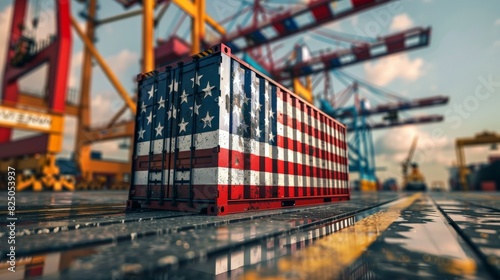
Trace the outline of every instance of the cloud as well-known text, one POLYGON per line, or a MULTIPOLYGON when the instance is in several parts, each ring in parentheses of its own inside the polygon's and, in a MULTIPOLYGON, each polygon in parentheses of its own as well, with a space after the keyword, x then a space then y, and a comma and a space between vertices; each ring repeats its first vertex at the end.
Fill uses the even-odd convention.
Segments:
POLYGON ((385 86, 397 78, 401 78, 410 81, 414 81, 423 75, 424 59, 418 58, 411 60, 407 54, 396 54, 374 63, 369 62, 365 63, 364 68, 368 78, 374 84, 381 86, 385 86))
POLYGON ((357 25, 359 21, 359 17, 358 15, 354 15, 353 17, 352 15, 351 22, 353 26, 356 26, 357 25))
POLYGON ((32 70, 28 73, 24 75, 18 80, 20 89, 26 92, 37 95, 41 95, 43 93, 43 89, 47 87, 47 75, 49 68, 47 63, 45 63, 40 66, 32 70))
MULTIPOLYGON (((114 89, 92 92, 91 107, 91 126, 101 126, 106 124, 111 117, 124 103, 114 89)), ((132 65, 137 64, 138 58, 138 54, 126 49, 114 55, 104 58, 107 63, 113 70, 116 75, 120 76, 129 69, 132 65)), ((76 88, 80 88, 80 78, 81 68, 83 61, 83 50, 72 55, 71 64, 71 71, 68 83, 68 87, 76 88)), ((118 159, 124 159, 124 152, 118 149, 118 142, 114 141, 95 144, 92 149, 103 151, 103 156, 118 159)), ((65 155, 72 151, 76 132, 73 129, 65 131, 65 155)), ((97 72, 94 70, 93 76, 99 76, 103 74, 98 74, 101 70, 97 72)), ((67 124, 71 124, 70 120, 67 124)))
MULTIPOLYGON (((139 68, 139 55, 136 53, 127 49, 124 49, 111 56, 108 56, 103 58, 105 62, 117 77, 121 77, 126 76, 126 72, 133 66, 137 68, 134 72, 135 73, 139 72, 138 66, 139 68)), ((100 66, 96 66, 92 76, 97 77, 95 78, 101 77, 105 80, 105 84, 107 84, 112 88, 111 84, 106 77, 100 66)), ((124 82, 125 87, 124 79, 120 79, 123 84, 124 82)), ((129 81, 133 80, 131 75, 129 81)))
POLYGON ((77 23, 79 27, 83 33, 86 33, 86 22, 82 21, 78 21, 77 23))
MULTIPOLYGON (((106 93, 102 93, 94 95, 91 101, 91 118, 93 126, 98 125, 102 125, 106 124, 106 120, 108 120, 111 116, 110 108, 112 104, 113 100, 113 93, 109 92, 104 92, 106 93)), ((114 98, 119 98, 118 96, 114 98)))
MULTIPOLYGON (((77 20, 77 24, 81 31, 85 34, 86 32, 86 23, 85 21, 77 20)), ((80 38, 77 33, 73 27, 74 26, 71 26, 72 34, 72 38, 76 38, 73 40, 80 40, 80 38)))
POLYGON ((413 160, 417 162, 426 163, 437 163, 445 165, 451 164, 453 153, 453 141, 446 136, 436 137, 416 126, 402 126, 404 127, 395 128, 388 130, 379 138, 375 141, 374 145, 377 156, 379 156, 383 159, 392 162, 400 163, 406 159, 414 137, 417 136, 418 138, 417 146, 414 155, 413 160))
POLYGON ((493 43, 493 47, 496 48, 500 48, 500 40, 497 40, 493 43))
MULTIPOLYGON (((56 34, 56 21, 55 10, 51 7, 43 7, 42 5, 40 14, 38 16, 38 25, 35 32, 33 34, 37 42, 41 41, 46 40, 52 35, 56 34)), ((32 21, 27 21, 26 23, 28 30, 35 30, 32 25, 32 21)), ((33 10, 28 8, 28 13, 27 18, 33 18, 32 14, 33 10)))
MULTIPOLYGON (((110 118, 112 114, 120 108, 123 102, 110 83, 106 81, 111 89, 102 91, 94 92, 92 95, 91 111, 92 109, 92 120, 93 124, 103 124, 103 119, 110 118)), ((138 63, 138 54, 126 49, 121 51, 117 54, 109 57, 104 58, 106 62, 113 70, 116 76, 120 77, 132 66, 138 63)), ((80 80, 81 68, 83 61, 83 51, 79 51, 72 56, 71 63, 71 72, 69 78, 68 85, 69 87, 79 89, 80 87, 80 80)), ((94 69, 93 76, 96 77, 103 76, 100 67, 97 73, 94 69)))
POLYGON ((496 26, 500 26, 500 18, 496 20, 494 24, 496 26))
POLYGON ((71 58, 70 71, 68 81, 68 87, 71 88, 79 88, 80 86, 80 80, 81 68, 83 61, 83 51, 79 51, 79 52, 73 54, 71 58))
MULTIPOLYGON (((48 67, 47 64, 43 64, 42 66, 24 76, 19 80, 21 89, 33 91, 33 93, 41 92, 41 88, 46 84, 48 67)), ((55 21, 54 10, 48 9, 43 9, 39 16, 39 22, 38 27, 35 33, 33 33, 36 41, 42 41, 47 39, 50 35, 55 33, 55 21)), ((0 42, 7 42, 9 36, 12 12, 12 6, 7 6, 4 10, 0 12, 0 26, 3 26, 0 30, 0 42)), ((77 71, 74 70, 81 66, 82 53, 80 52, 74 55, 73 55, 70 67, 71 71, 68 81, 68 86, 73 88, 78 86, 79 78, 77 71)), ((6 54, 5 52, 7 45, 3 43, 0 46, 0 82, 3 77, 3 73, 6 54)), ((33 30, 32 21, 28 21, 26 22, 28 30, 33 30)), ((32 9, 28 9, 28 13, 27 17, 31 18, 32 9)))
POLYGON ((413 22, 410 17, 406 14, 401 14, 394 17, 392 22, 390 26, 390 30, 393 31, 398 31, 405 30, 413 26, 414 25, 413 22))
MULTIPOLYGON (((131 51, 127 49, 121 51, 117 54, 109 57, 105 57, 104 59, 110 68, 114 71, 115 75, 119 76, 126 72, 130 67, 138 63, 138 54, 131 51)), ((73 88, 80 88, 80 79, 81 69, 83 62, 83 50, 73 54, 72 59, 71 57, 70 73, 68 81, 68 87, 73 88)), ((96 76, 95 71, 93 76, 96 76)), ((99 67, 99 71, 101 71, 99 67)))
POLYGON ((115 72, 115 74, 119 75, 119 74, 123 73, 131 66, 138 63, 139 54, 138 56, 138 54, 127 49, 123 49, 125 50, 122 50, 117 54, 108 58, 106 58, 106 60, 108 64, 115 72))

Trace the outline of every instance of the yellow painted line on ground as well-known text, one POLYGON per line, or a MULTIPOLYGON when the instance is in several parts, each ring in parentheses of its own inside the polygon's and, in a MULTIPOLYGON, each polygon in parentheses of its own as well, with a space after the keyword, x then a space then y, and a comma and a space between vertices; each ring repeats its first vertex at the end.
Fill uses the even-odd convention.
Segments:
POLYGON ((357 222, 353 226, 345 228, 326 237, 318 241, 313 245, 298 252, 294 255, 283 258, 278 261, 278 268, 277 275, 272 275, 262 273, 255 271, 250 271, 243 276, 243 280, 251 280, 264 279, 268 280, 289 279, 334 279, 347 267, 360 257, 382 232, 386 230, 394 221, 400 217, 400 213, 416 201, 423 194, 417 193, 398 202, 383 211, 376 213, 357 222))

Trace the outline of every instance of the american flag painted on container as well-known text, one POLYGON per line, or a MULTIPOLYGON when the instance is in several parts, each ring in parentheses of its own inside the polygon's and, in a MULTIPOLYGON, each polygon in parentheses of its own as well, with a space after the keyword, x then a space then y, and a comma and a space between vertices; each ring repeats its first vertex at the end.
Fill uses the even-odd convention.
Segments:
MULTIPOLYGON (((345 143, 345 128, 300 99, 288 93, 271 81, 226 54, 201 59, 197 65, 193 62, 182 67, 169 69, 141 82, 138 104, 133 182, 135 186, 157 185, 165 186, 164 197, 172 197, 174 174, 177 180, 190 180, 194 188, 194 199, 216 199, 218 186, 226 186, 229 200, 330 195, 339 194, 341 189, 347 189, 347 149, 345 143), (174 166, 175 148, 179 148, 178 163, 174 166), (190 151, 194 151, 192 165, 190 151), (180 172, 178 168, 191 169, 180 172)), ((179 197, 189 197, 185 186, 177 186, 179 197)), ((160 194, 153 189, 152 197, 160 194)))

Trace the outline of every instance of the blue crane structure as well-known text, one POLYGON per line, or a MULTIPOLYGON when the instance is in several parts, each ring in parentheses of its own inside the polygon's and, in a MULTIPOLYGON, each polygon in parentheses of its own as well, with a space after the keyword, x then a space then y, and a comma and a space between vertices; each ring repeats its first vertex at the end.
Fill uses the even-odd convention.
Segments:
MULTIPOLYGON (((413 109, 437 105, 445 105, 448 101, 448 97, 438 96, 412 100, 381 91, 368 83, 357 80, 346 73, 336 70, 342 67, 394 54, 428 46, 430 42, 431 28, 418 27, 375 38, 362 38, 355 36, 338 35, 335 31, 318 28, 323 24, 344 18, 392 1, 358 0, 351 0, 348 8, 342 8, 335 6, 335 1, 313 1, 305 6, 286 11, 270 17, 263 15, 260 22, 256 19, 264 12, 262 2, 255 0, 253 8, 253 23, 226 35, 221 39, 235 52, 242 52, 242 58, 258 70, 284 84, 291 86, 290 81, 321 73, 333 72, 337 79, 347 86, 340 96, 335 95, 337 102, 331 103, 328 96, 321 97, 314 100, 315 105, 331 116, 347 124, 349 133, 349 172, 358 172, 362 190, 376 190, 376 166, 372 130, 411 124, 422 124, 442 121, 444 116, 436 115, 399 119, 398 111, 413 109), (272 59, 273 52, 268 44, 305 31, 309 31, 308 36, 334 44, 336 40, 346 42, 349 46, 331 51, 324 51, 315 56, 309 54, 303 44, 296 44, 293 52, 293 61, 281 58, 282 64, 272 59), (381 97, 389 98, 393 102, 372 107, 366 98, 360 98, 359 89, 361 87, 381 97), (370 115, 386 114, 383 122, 374 123, 369 120, 370 115), (350 95, 354 97, 354 106, 344 106, 350 95), (257 47, 267 46, 267 57, 262 50, 254 51, 257 47), (305 15, 309 18, 309 22, 303 23, 305 15), (353 80, 352 84, 347 84, 346 79, 353 80)), ((250 20, 249 15, 245 20, 250 20)))

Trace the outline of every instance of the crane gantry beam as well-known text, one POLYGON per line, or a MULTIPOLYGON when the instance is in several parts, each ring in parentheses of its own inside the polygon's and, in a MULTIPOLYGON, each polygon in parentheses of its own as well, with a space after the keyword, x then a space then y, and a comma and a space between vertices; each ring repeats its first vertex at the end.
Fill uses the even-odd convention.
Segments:
MULTIPOLYGON (((382 104, 375 106, 376 107, 366 109, 362 111, 358 112, 358 115, 363 115, 367 116, 395 111, 413 109, 447 104, 450 98, 446 96, 436 96, 434 97, 429 97, 417 99, 401 101, 397 102, 382 104)), ((336 115, 336 117, 341 118, 352 117, 352 110, 346 110, 344 111, 340 110, 336 115)))
MULTIPOLYGON (((413 117, 402 120, 390 122, 385 122, 373 123, 367 124, 367 128, 372 129, 370 130, 376 129, 380 129, 401 126, 405 125, 418 124, 424 124, 429 123, 440 122, 444 120, 444 117, 441 115, 429 115, 427 116, 413 117)), ((348 125, 348 132, 354 131, 356 128, 348 125)))
POLYGON ((486 131, 477 134, 473 137, 461 138, 456 139, 456 150, 457 162, 461 187, 466 191, 470 190, 470 187, 467 181, 467 173, 466 162, 465 158, 464 147, 469 146, 491 144, 496 144, 500 143, 500 135, 493 132, 486 131))
POLYGON ((429 44, 430 38, 431 28, 424 28, 419 27, 378 38, 377 42, 356 45, 348 49, 338 50, 313 57, 306 61, 290 66, 286 65, 271 70, 272 75, 279 81, 304 76, 329 70, 385 56, 426 46, 429 44))
POLYGON ((219 41, 228 45, 234 53, 245 51, 269 43, 315 28, 323 24, 349 16, 360 12, 389 2, 394 0, 350 0, 351 7, 347 9, 340 9, 334 4, 339 0, 317 0, 309 2, 306 7, 300 7, 286 11, 270 18, 255 26, 253 25, 243 29, 239 29, 222 37, 219 41), (307 22, 303 23, 304 19, 311 19, 307 22))

